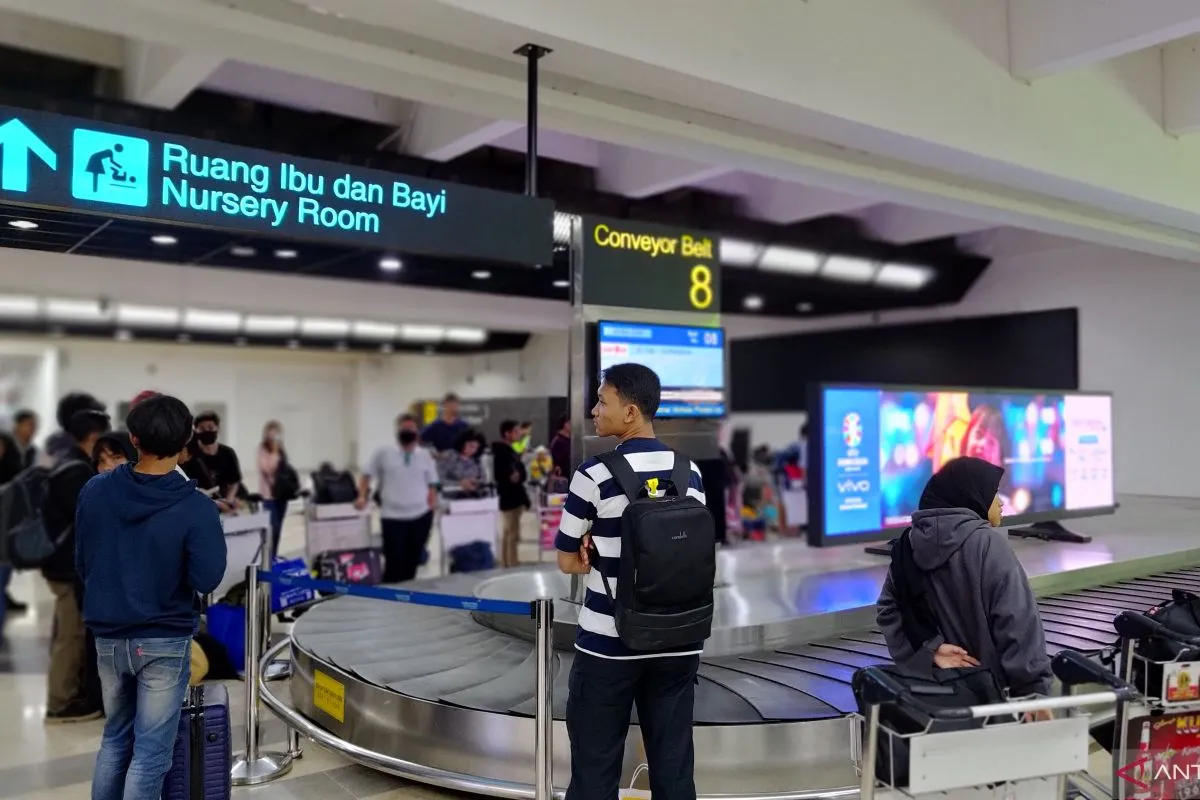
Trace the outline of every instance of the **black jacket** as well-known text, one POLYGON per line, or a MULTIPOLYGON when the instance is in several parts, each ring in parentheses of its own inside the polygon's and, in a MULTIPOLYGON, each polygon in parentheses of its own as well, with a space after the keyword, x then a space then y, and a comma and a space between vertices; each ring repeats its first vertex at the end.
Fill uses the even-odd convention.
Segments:
POLYGON ((500 510, 505 511, 530 507, 530 500, 525 487, 527 476, 525 466, 510 445, 504 442, 494 442, 493 447, 493 466, 494 478, 497 488, 500 510))
POLYGON ((77 504, 80 493, 89 480, 96 475, 90 459, 77 445, 63 454, 48 485, 46 507, 43 515, 47 532, 56 538, 62 531, 68 531, 60 547, 42 567, 42 574, 48 581, 73 582, 79 580, 75 565, 75 535, 74 526, 77 504), (81 464, 67 467, 67 461, 75 461, 81 464))

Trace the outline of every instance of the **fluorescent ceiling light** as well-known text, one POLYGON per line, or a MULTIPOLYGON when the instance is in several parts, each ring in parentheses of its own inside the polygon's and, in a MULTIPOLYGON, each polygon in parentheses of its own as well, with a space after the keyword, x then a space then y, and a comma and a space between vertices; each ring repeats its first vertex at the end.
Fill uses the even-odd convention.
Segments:
POLYGON ((555 288, 563 289, 568 288, 570 284, 568 280, 557 280, 552 283, 555 288))
POLYGON ((761 270, 781 273, 811 275, 817 273, 820 266, 820 255, 814 252, 785 246, 770 245, 764 251, 758 265, 761 270))
POLYGON ((109 315, 98 300, 56 299, 52 298, 45 301, 45 309, 47 317, 51 320, 58 322, 73 322, 96 323, 104 322, 109 319, 109 315))
POLYGON ((276 257, 282 259, 293 259, 297 257, 298 253, 295 249, 278 249, 274 252, 276 257))
POLYGON ((353 335, 357 338, 381 341, 389 341, 395 339, 399 334, 399 326, 394 324, 364 321, 355 321, 352 326, 353 335))
POLYGON ((444 328, 440 326, 426 325, 403 325, 400 329, 400 337, 406 341, 419 342, 440 342, 444 337, 446 332, 444 328))
POLYGON ((472 272, 472 277, 477 280, 486 280, 490 278, 492 273, 486 270, 477 270, 472 272))
POLYGON ((933 271, 926 267, 902 264, 884 264, 874 279, 877 285, 908 289, 919 289, 926 285, 933 277, 933 271))
POLYGON ((12 319, 17 318, 27 319, 37 317, 40 305, 38 298, 31 296, 8 295, 0 295, 0 317, 12 319))
POLYGON ((242 321, 241 315, 231 311, 219 311, 195 309, 188 309, 184 311, 183 326, 188 329, 196 331, 217 332, 233 332, 240 329, 242 321))
POLYGON ((244 329, 247 334, 254 335, 277 336, 294 335, 298 324, 297 317, 286 316, 248 315, 245 320, 244 329))
POLYGON ((482 329, 459 327, 450 327, 445 332, 445 337, 446 341, 461 344, 482 344, 486 342, 488 338, 488 332, 482 329))
POLYGON ((338 338, 347 336, 351 328, 351 323, 345 320, 314 318, 304 318, 300 324, 301 334, 305 336, 318 337, 338 338))
POLYGON ((553 224, 553 241, 557 244, 568 245, 570 240, 572 225, 577 216, 561 212, 555 212, 553 224))
POLYGON ((762 297, 757 295, 751 295, 744 298, 743 303, 744 307, 748 310, 755 311, 760 310, 763 306, 764 301, 762 297))
POLYGON ((252 257, 256 255, 256 249, 248 246, 233 246, 230 250, 231 254, 238 257, 252 257))
POLYGON ((180 322, 180 310, 176 308, 133 305, 120 304, 117 308, 117 319, 120 324, 136 327, 140 326, 170 328, 177 327, 180 322))
POLYGON ((756 264, 763 250, 762 245, 744 240, 721 238, 719 242, 719 259, 722 264, 737 267, 751 267, 756 264))
POLYGON ((11 227, 21 230, 34 230, 40 227, 37 223, 27 220, 13 220, 8 223, 11 227))
POLYGON ((153 243, 160 246, 171 246, 178 243, 178 239, 172 235, 155 235, 151 237, 152 244, 153 243))
POLYGON ((399 258, 394 257, 385 257, 380 260, 378 266, 383 270, 393 272, 400 271, 404 265, 399 258))
POLYGON ((830 256, 825 261, 820 273, 821 277, 833 280, 864 283, 869 282, 873 278, 877 268, 875 263, 869 260, 839 256, 830 256))

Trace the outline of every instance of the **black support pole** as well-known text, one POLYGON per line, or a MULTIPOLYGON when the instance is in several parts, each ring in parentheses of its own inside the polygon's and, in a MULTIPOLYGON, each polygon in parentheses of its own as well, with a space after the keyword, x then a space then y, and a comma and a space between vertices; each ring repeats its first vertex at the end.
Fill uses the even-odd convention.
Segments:
POLYGON ((529 196, 537 196, 538 113, 538 61, 552 50, 532 43, 527 43, 513 52, 527 59, 527 129, 526 178, 525 193, 529 196))

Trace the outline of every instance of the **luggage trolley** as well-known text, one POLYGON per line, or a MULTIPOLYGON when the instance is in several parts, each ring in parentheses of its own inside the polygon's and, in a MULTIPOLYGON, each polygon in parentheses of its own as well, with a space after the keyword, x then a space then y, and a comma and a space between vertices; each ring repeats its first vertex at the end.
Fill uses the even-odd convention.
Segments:
POLYGON ((1113 797, 1118 799, 1155 800, 1200 798, 1200 639, 1173 630, 1145 614, 1125 610, 1114 619, 1114 626, 1120 637, 1120 673, 1142 696, 1139 704, 1119 710, 1114 723, 1113 770, 1113 797), (1179 653, 1173 659, 1155 660, 1137 652, 1137 643, 1150 640, 1169 641, 1178 645, 1179 653), (1130 749, 1136 736, 1136 750, 1130 749))
POLYGON ((984 799, 1047 800, 1068 797, 1068 775, 1086 773, 1090 748, 1089 721, 1084 709, 1115 704, 1121 706, 1135 696, 1134 689, 1100 665, 1073 651, 1064 651, 1053 658, 1051 667, 1064 686, 1064 696, 1023 698, 994 704, 948 708, 934 705, 884 671, 873 666, 859 672, 866 713, 851 715, 851 757, 860 779, 860 800, 872 800, 878 795, 890 798, 942 798, 946 800, 984 799), (900 734, 880 721, 880 707, 886 705, 898 705, 925 724, 917 733, 900 734), (1101 683, 1107 690, 1079 695, 1065 694, 1074 686, 1101 683), (1024 721, 1027 715, 1046 711, 1068 712, 1063 716, 1041 721, 1024 721), (892 780, 902 759, 908 759, 908 785, 892 780))
POLYGON ((311 498, 307 498, 304 511, 305 531, 305 558, 311 566, 320 554, 331 551, 348 551, 372 547, 371 514, 367 511, 358 511, 353 503, 317 504, 311 498))

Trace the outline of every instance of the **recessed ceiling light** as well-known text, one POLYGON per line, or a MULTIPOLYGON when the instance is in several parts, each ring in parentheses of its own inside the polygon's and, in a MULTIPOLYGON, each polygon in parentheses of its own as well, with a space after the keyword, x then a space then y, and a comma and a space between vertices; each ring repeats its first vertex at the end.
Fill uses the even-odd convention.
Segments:
POLYGON ((803 313, 810 313, 813 309, 813 304, 806 302, 802 302, 796 305, 796 311, 803 313))
POLYGON ((765 271, 804 275, 816 274, 820 266, 820 257, 816 252, 789 247, 772 245, 765 249, 759 262, 759 268, 765 271))
POLYGON ((488 333, 486 330, 474 328, 463 328, 451 327, 446 330, 445 338, 448 341, 461 344, 481 344, 487 341, 488 337, 488 333))
POLYGON ((23 230, 33 230, 39 227, 37 223, 27 220, 13 220, 8 223, 11 227, 23 230))
POLYGON ((875 274, 878 266, 875 262, 865 259, 840 256, 831 256, 825 260, 820 273, 821 277, 833 280, 865 283, 871 281, 875 274))
POLYGON ((186 309, 184 313, 183 322, 184 327, 192 330, 210 332, 236 332, 241 328, 242 320, 241 314, 235 312, 197 309, 186 309))
POLYGON ((276 257, 282 259, 293 259, 298 256, 298 252, 293 249, 278 249, 274 252, 276 257))
POLYGON ((239 257, 252 257, 256 255, 256 249, 252 247, 239 245, 231 247, 230 252, 233 255, 239 257))
POLYGON ((552 283, 555 288, 564 289, 569 287, 569 281, 565 280, 557 280, 552 283))
POLYGON ((744 307, 748 310, 755 311, 760 310, 763 306, 763 297, 756 295, 750 295, 744 298, 743 303, 744 307))
POLYGON ((926 285, 933 278, 934 274, 932 270, 926 267, 904 264, 890 264, 884 264, 875 277, 875 281, 877 285, 906 289, 919 289, 926 285))
POLYGON ((117 321, 122 324, 136 327, 147 326, 163 328, 177 327, 180 323, 181 311, 177 308, 144 306, 121 304, 117 308, 117 321))
POLYGON ((298 318, 289 316, 254 315, 247 315, 243 324, 244 331, 251 335, 274 336, 282 337, 295 335, 298 325, 298 318))
POLYGON ((152 244, 153 243, 160 246, 171 246, 178 243, 178 239, 174 236, 162 234, 164 235, 155 235, 151 237, 152 244))
POLYGON ((400 271, 404 265, 399 258, 393 257, 385 257, 379 260, 379 266, 381 270, 392 272, 400 271))
POLYGON ((399 326, 391 323, 381 323, 365 321, 358 321, 353 323, 352 330, 354 336, 358 338, 386 341, 396 338, 399 333, 399 326))
POLYGON ((762 245, 752 242, 735 239, 724 239, 719 240, 719 259, 722 264, 737 267, 750 267, 757 263, 763 249, 762 245))
POLYGON ((472 277, 477 280, 488 280, 491 276, 491 272, 487 270, 477 270, 472 272, 472 277))

